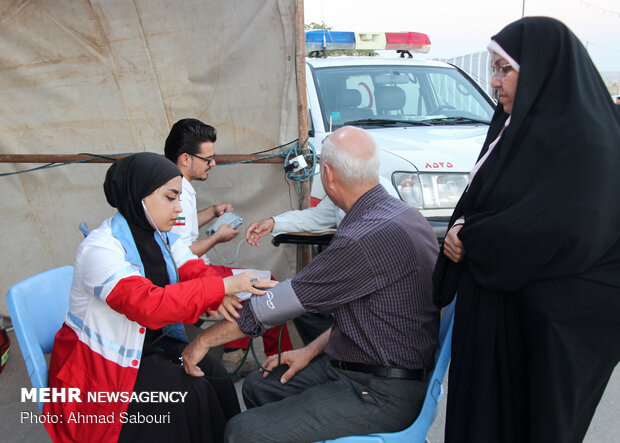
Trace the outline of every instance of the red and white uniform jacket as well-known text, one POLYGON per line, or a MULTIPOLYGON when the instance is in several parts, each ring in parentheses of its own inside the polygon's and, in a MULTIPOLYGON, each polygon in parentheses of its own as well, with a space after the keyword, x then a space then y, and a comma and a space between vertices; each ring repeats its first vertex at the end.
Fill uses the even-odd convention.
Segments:
MULTIPOLYGON (((55 424, 47 423, 46 428, 55 442, 116 441, 121 430, 120 413, 126 411, 129 403, 88 402, 88 392, 132 392, 140 364, 146 328, 157 329, 176 322, 193 323, 206 311, 217 309, 224 296, 224 281, 199 259, 173 234, 169 235, 170 248, 178 269, 180 283, 159 287, 144 277, 144 269, 127 223, 119 212, 87 236, 77 250, 69 308, 64 324, 56 335, 49 371, 49 387, 54 388, 79 388, 81 402, 45 403, 44 414, 53 414, 61 419, 55 424), (79 414, 100 416, 114 414, 114 424, 97 423, 79 424, 69 418, 80 418, 79 414)), ((155 237, 165 257, 171 282, 176 282, 174 267, 156 231, 155 237)))

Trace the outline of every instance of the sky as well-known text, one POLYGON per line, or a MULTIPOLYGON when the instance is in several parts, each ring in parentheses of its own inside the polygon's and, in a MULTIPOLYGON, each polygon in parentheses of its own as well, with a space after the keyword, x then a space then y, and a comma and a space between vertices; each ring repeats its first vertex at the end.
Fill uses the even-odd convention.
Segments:
POLYGON ((427 1, 411 0, 304 0, 304 20, 306 24, 311 22, 324 23, 334 30, 345 31, 382 31, 395 32, 410 31, 427 33, 431 41, 431 49, 427 56, 415 55, 421 58, 448 58, 485 50, 491 36, 497 33, 506 25, 522 17, 522 11, 528 16, 549 16, 561 20, 574 32, 586 47, 594 63, 601 73, 612 71, 620 72, 620 0, 431 0, 427 1))

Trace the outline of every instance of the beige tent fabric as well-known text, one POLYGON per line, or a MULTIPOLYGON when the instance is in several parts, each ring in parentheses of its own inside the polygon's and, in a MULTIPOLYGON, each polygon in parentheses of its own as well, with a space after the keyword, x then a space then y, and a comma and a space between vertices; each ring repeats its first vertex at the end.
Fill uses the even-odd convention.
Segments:
MULTIPOLYGON (((214 125, 218 131, 217 153, 253 153, 297 139, 297 107, 295 77, 295 0, 57 0, 9 1, 0 2, 0 152, 7 154, 73 154, 85 152, 103 154, 149 151, 161 153, 170 126, 180 118, 193 117, 214 125)), ((74 164, 17 175, 0 177, 2 200, 0 219, 3 241, 0 271, 0 314, 7 314, 5 294, 13 284, 36 273, 73 262, 75 251, 82 237, 77 225, 85 220, 92 229, 113 212, 103 197, 102 186, 106 164, 74 164)), ((228 201, 245 220, 238 238, 216 248, 224 257, 230 259, 250 222, 297 207, 296 186, 287 186, 282 165, 251 164, 215 167, 207 182, 194 182, 200 207, 228 201)), ((280 280, 293 274, 294 246, 274 248, 265 237, 260 248, 242 245, 235 266, 271 269, 280 280)), ((29 169, 36 164, 0 164, 0 173, 29 169)), ((224 264, 211 252, 213 263, 224 264)))

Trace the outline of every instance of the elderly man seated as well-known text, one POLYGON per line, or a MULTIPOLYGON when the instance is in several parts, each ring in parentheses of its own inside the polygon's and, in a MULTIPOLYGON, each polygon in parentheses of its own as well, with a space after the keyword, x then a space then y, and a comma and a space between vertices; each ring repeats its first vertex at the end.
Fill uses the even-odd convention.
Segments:
POLYGON ((334 311, 334 326, 304 348, 282 353, 282 367, 276 368, 277 356, 267 358, 265 365, 272 373, 254 373, 244 382, 243 395, 248 410, 234 417, 228 424, 225 437, 228 442, 254 441, 293 442, 325 440, 347 435, 398 431, 410 425, 419 413, 426 391, 428 375, 433 367, 440 313, 432 302, 432 272, 438 252, 436 237, 428 223, 416 209, 390 196, 379 183, 379 156, 375 141, 365 130, 344 126, 323 141, 321 160, 321 181, 330 199, 346 213, 330 245, 295 277, 279 284, 262 296, 254 296, 242 310, 236 322, 222 321, 207 329, 186 348, 183 354, 185 372, 194 376, 203 375, 196 364, 211 347, 245 335, 257 337, 265 330, 306 312, 334 311))

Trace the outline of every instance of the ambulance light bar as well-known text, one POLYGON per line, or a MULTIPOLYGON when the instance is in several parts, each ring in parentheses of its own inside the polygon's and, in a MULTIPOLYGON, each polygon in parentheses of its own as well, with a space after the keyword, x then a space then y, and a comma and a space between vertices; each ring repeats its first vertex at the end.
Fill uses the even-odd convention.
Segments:
POLYGON ((346 50, 382 50, 386 49, 401 50, 407 50, 420 53, 428 53, 430 49, 430 38, 425 34, 413 32, 386 33, 364 32, 347 32, 324 30, 311 30, 305 32, 306 44, 306 52, 337 49, 346 50))

